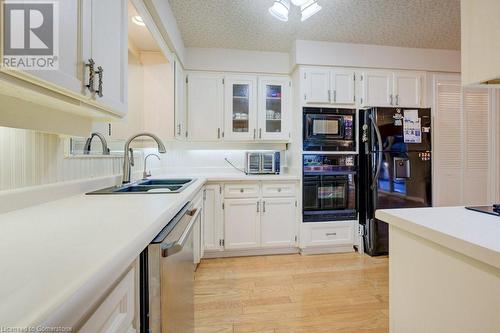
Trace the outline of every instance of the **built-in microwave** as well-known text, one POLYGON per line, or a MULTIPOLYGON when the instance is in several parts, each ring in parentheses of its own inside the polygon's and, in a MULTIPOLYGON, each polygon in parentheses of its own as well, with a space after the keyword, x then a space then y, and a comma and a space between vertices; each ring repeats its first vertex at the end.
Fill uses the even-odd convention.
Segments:
POLYGON ((356 109, 322 108, 310 108, 308 107, 303 109, 303 151, 329 151, 352 152, 356 152, 356 130, 355 132, 356 113, 356 109))

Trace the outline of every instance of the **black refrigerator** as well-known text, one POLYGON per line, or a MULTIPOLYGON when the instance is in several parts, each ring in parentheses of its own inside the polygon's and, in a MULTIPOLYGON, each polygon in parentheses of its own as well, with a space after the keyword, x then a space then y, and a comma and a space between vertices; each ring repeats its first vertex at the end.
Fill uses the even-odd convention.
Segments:
POLYGON ((360 111, 360 121, 359 188, 360 224, 364 225, 364 244, 365 252, 372 256, 389 254, 389 232, 387 223, 375 219, 375 211, 381 209, 428 207, 432 205, 432 166, 431 127, 431 109, 401 108, 374 108, 360 111))

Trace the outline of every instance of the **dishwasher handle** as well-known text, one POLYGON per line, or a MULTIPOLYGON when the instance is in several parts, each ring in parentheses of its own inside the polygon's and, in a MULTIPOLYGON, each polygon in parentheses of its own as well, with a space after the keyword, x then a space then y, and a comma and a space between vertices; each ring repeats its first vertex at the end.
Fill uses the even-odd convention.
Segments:
POLYGON ((186 211, 185 214, 179 223, 179 224, 183 224, 183 220, 190 219, 189 223, 178 240, 171 243, 165 243, 161 244, 161 249, 162 257, 168 257, 180 252, 185 245, 186 241, 187 241, 199 214, 198 208, 194 208, 186 211))

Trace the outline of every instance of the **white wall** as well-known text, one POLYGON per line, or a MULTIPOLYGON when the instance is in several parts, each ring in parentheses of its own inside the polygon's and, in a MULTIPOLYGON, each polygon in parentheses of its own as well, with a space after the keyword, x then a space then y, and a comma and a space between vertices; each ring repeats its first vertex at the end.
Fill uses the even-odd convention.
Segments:
POLYGON ((290 69, 290 57, 289 53, 271 52, 254 51, 227 49, 205 48, 186 48, 186 57, 185 68, 189 70, 227 71, 230 72, 248 72, 265 73, 288 74, 290 69))
POLYGON ((460 72, 460 66, 461 62, 460 51, 446 50, 422 49, 397 47, 370 45, 325 42, 297 40, 292 50, 295 54, 291 58, 294 62, 290 66, 301 65, 312 65, 335 66, 399 69, 452 72, 460 72))

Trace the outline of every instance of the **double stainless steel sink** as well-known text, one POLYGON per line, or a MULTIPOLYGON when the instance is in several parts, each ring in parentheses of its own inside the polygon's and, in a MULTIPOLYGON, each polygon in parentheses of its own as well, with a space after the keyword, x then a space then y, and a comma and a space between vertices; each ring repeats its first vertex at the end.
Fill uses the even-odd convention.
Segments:
POLYGON ((155 194, 176 193, 180 193, 195 181, 195 179, 146 179, 131 183, 107 188, 88 193, 86 194, 90 195, 122 194, 155 194))

